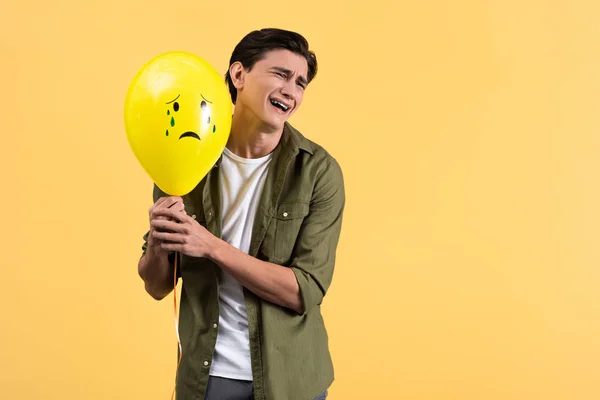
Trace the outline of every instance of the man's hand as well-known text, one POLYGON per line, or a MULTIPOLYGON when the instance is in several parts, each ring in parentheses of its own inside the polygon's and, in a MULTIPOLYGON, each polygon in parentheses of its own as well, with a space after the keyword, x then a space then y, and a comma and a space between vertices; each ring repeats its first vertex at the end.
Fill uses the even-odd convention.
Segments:
POLYGON ((210 259, 223 269, 232 275, 242 285, 263 299, 295 311, 300 315, 303 311, 303 305, 299 290, 299 285, 292 269, 260 260, 247 254, 224 241, 216 237, 194 219, 182 213, 166 208, 159 208, 154 211, 156 218, 151 222, 154 239, 159 242, 162 250, 167 251, 173 251, 193 257, 210 259))
POLYGON ((151 221, 151 225, 153 232, 153 239, 160 242, 160 247, 165 251, 173 251, 193 257, 204 258, 209 258, 212 252, 217 245, 219 240, 194 219, 182 212, 167 208, 162 207, 154 210, 155 218, 151 221))
POLYGON ((158 212, 161 210, 167 210, 174 213, 184 214, 184 209, 183 200, 179 197, 161 197, 149 210, 150 230, 148 236, 146 253, 140 258, 138 265, 138 273, 144 282, 146 291, 156 300, 160 300, 166 296, 173 290, 174 274, 173 267, 169 261, 168 256, 168 252, 162 248, 162 241, 156 237, 156 229, 152 224, 157 221, 162 221, 166 222, 165 217, 158 212))
POLYGON ((161 240, 156 237, 156 229, 153 225, 153 221, 161 220, 165 220, 169 217, 160 214, 160 210, 168 210, 174 213, 179 214, 184 213, 184 204, 181 197, 173 196, 169 197, 161 197, 156 202, 149 210, 150 233, 148 239, 148 248, 158 253, 166 252, 161 246, 161 240))

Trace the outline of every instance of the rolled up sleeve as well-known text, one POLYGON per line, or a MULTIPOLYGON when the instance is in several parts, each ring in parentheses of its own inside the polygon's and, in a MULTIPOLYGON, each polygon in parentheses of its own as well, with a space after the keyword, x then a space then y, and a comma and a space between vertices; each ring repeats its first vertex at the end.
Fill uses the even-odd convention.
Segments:
POLYGON ((345 202, 345 191, 342 170, 335 159, 330 158, 316 180, 309 212, 302 224, 296 243, 290 266, 296 277, 299 287, 302 304, 302 311, 299 315, 304 315, 313 308, 320 305, 332 281, 336 257, 336 252, 340 236, 345 202))

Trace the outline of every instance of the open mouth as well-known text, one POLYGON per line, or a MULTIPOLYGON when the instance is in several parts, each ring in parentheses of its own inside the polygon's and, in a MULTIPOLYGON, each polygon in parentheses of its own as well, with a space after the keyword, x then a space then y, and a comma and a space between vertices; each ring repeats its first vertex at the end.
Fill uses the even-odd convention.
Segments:
POLYGON ((200 140, 200 139, 199 135, 194 132, 190 131, 187 131, 181 135, 179 139, 186 138, 184 137, 189 137, 194 138, 200 140))
POLYGON ((290 109, 290 106, 287 105, 275 99, 270 99, 270 102, 273 106, 282 111, 285 113, 290 109))

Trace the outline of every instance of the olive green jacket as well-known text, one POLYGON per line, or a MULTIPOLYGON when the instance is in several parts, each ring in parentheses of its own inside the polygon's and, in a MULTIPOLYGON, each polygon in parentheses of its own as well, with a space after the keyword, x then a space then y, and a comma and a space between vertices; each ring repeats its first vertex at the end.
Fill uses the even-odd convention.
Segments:
MULTIPOLYGON (((321 313, 320 306, 332 280, 345 202, 345 194, 342 171, 337 161, 320 146, 306 138, 287 122, 279 144, 275 149, 257 212, 249 252, 251 256, 292 269, 299 285, 303 307, 301 314, 262 299, 244 288, 248 320, 252 370, 256 400, 311 400, 330 386, 334 379, 334 371, 328 345, 328 336, 321 313)), ((219 300, 218 267, 212 260, 181 255, 178 274, 182 279, 179 327, 182 350, 182 359, 179 369, 176 388, 178 400, 203 400, 218 330, 219 312, 219 300)), ((219 169, 221 159, 192 192, 183 197, 186 212, 217 237, 221 237, 219 169)), ((153 196, 154 201, 166 195, 155 185, 153 196)), ((142 250, 146 252, 148 232, 142 250)))

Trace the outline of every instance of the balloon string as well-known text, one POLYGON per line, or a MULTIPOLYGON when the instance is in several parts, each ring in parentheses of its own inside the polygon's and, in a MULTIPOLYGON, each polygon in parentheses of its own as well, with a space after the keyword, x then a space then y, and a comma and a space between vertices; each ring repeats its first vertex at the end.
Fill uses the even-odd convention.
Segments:
POLYGON ((179 348, 179 357, 176 368, 175 379, 175 386, 172 393, 171 400, 173 400, 175 395, 177 383, 177 378, 179 366, 182 358, 182 347, 180 339, 179 331, 178 326, 177 303, 177 293, 176 289, 177 283, 178 253, 175 254, 174 269, 174 279, 173 283, 174 293, 174 315, 176 335, 179 348))

